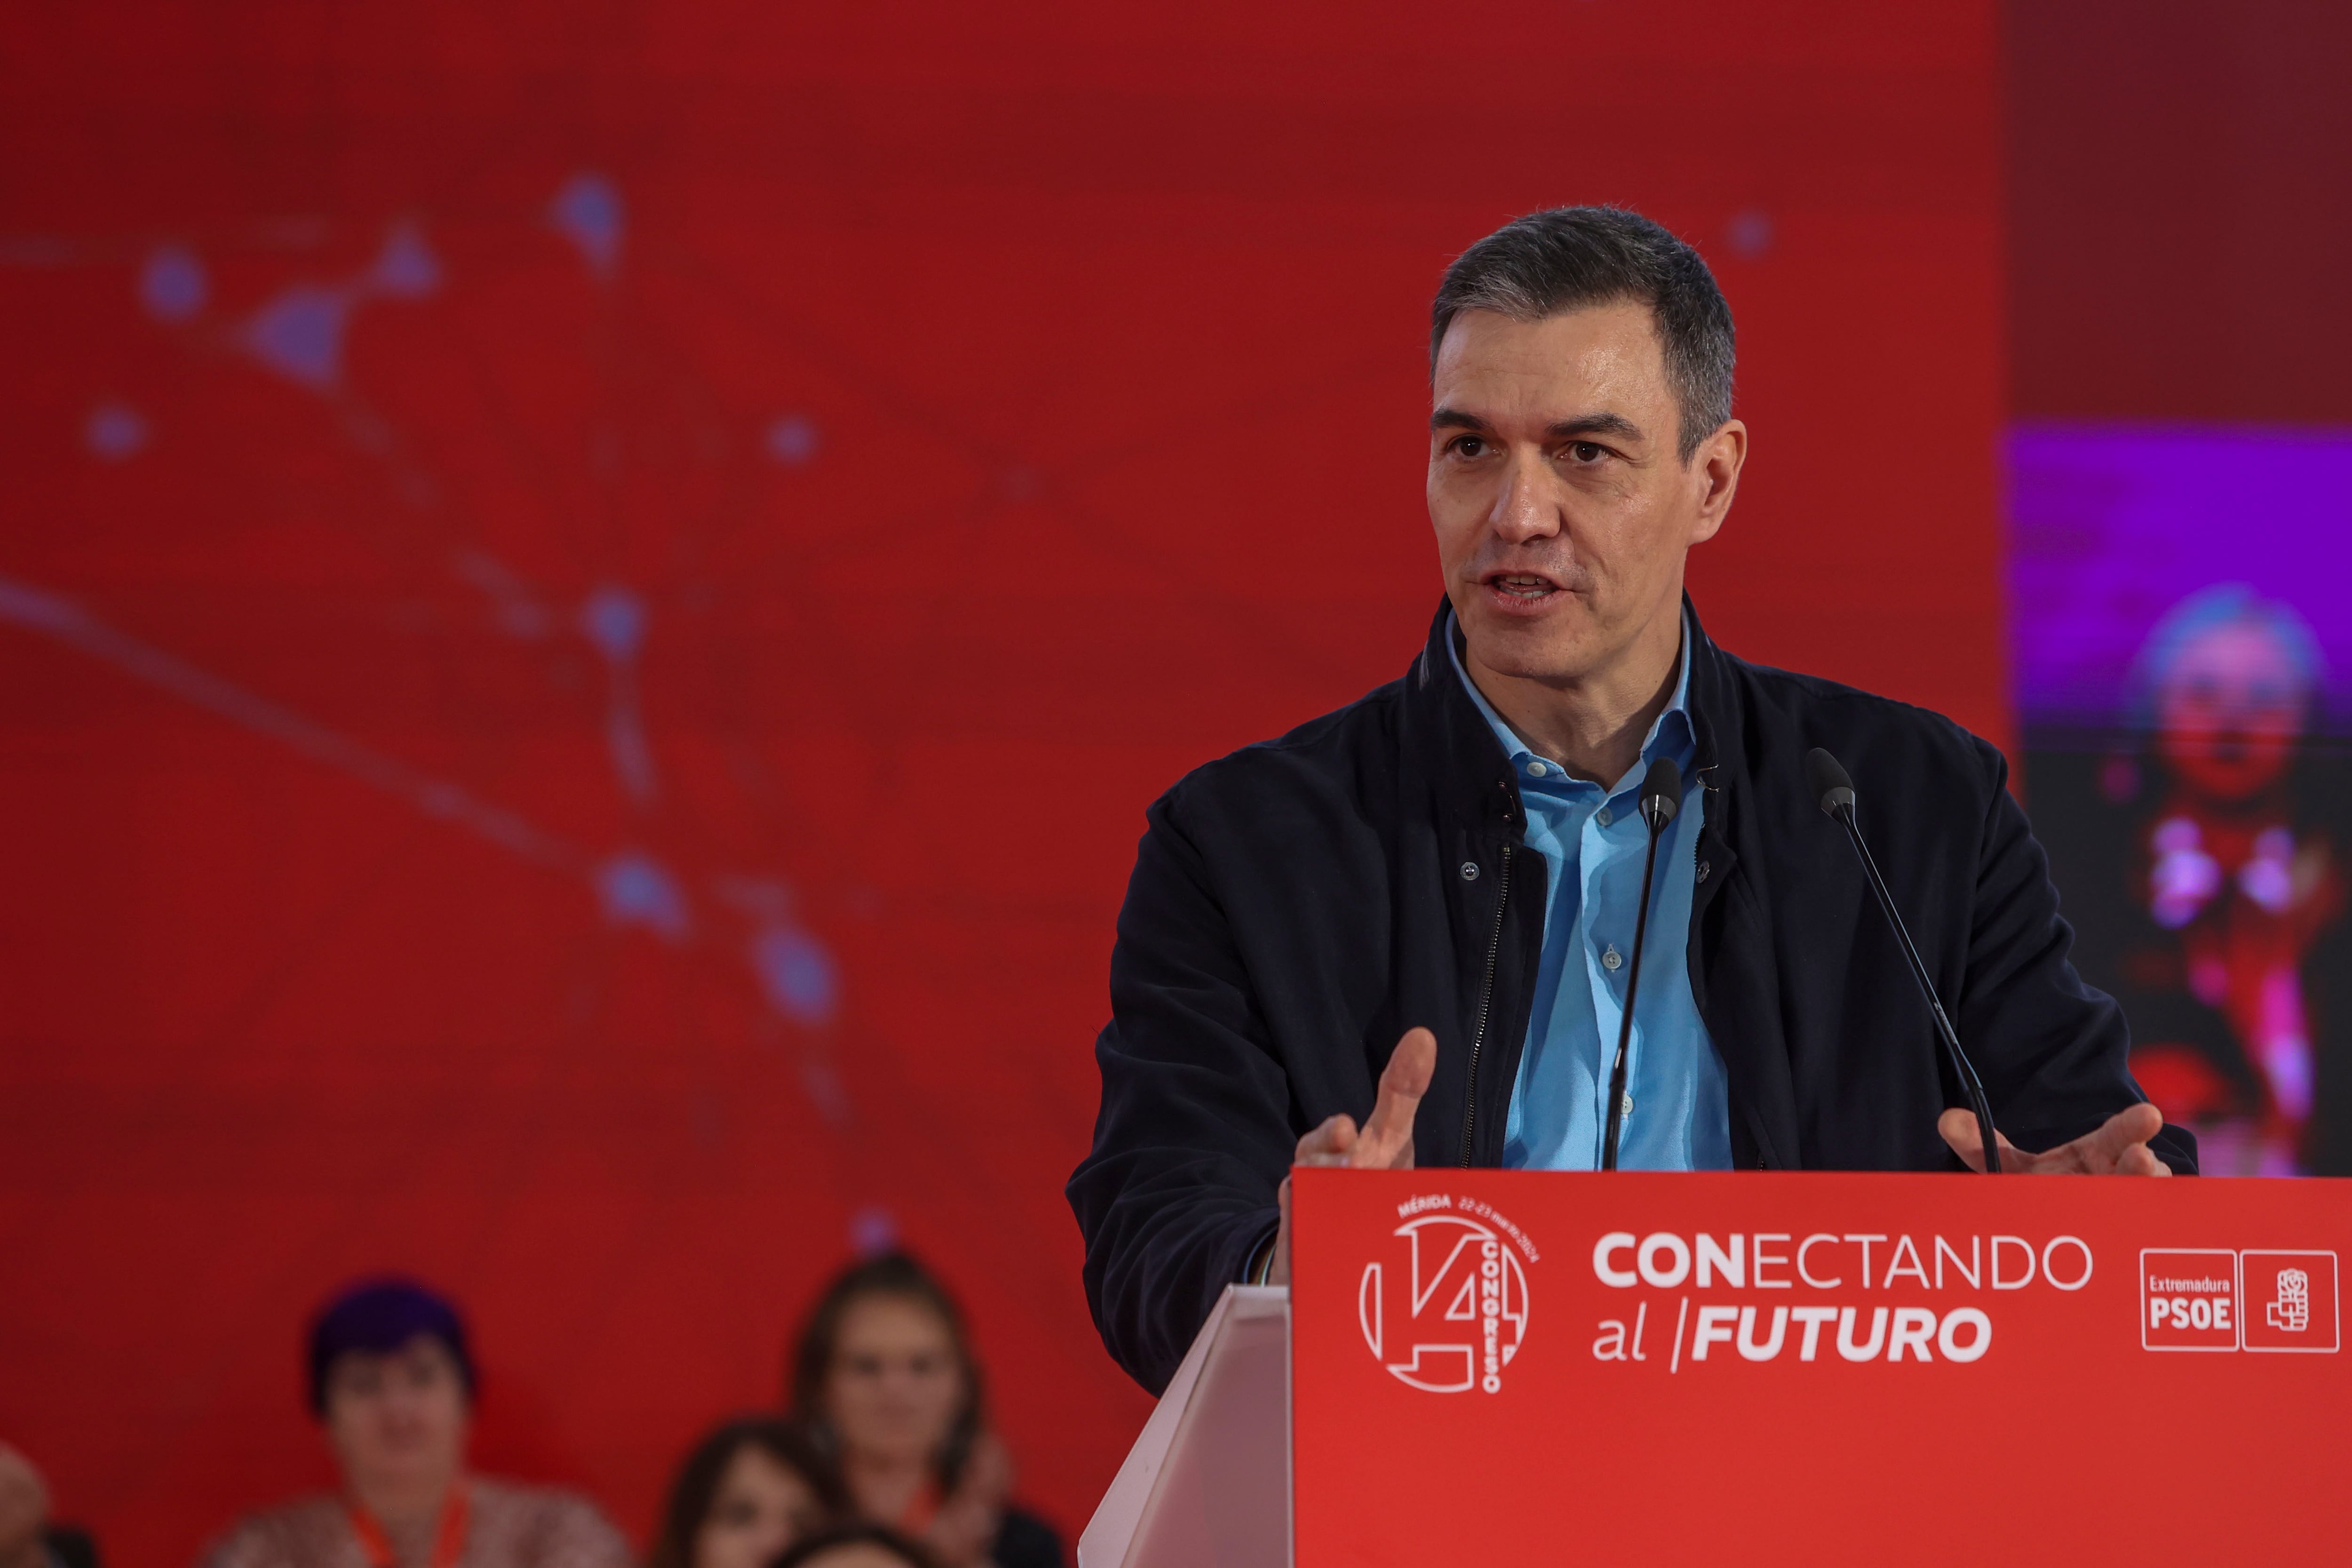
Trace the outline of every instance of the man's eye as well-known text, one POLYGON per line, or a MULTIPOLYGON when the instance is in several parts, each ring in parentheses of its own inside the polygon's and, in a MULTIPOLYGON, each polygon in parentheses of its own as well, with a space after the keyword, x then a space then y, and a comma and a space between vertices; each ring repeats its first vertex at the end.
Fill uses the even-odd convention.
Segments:
POLYGON ((1485 442, 1477 436, 1465 435, 1455 437, 1452 445, 1456 454, 1467 458, 1479 457, 1486 447, 1485 442))
POLYGON ((1597 444, 1588 441, 1571 443, 1569 450, 1573 461, 1581 464, 1596 463, 1603 455, 1604 449, 1597 444))

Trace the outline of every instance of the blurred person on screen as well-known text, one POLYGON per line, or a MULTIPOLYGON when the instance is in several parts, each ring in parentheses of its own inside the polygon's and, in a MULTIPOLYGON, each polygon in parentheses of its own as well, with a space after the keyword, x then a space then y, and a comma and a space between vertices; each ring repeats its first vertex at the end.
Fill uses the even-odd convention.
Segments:
POLYGON ((650 1553, 649 1568, 765 1568, 798 1542, 840 1523, 848 1514, 848 1500, 834 1467, 801 1429, 774 1416, 746 1416, 727 1421, 704 1436, 686 1458, 670 1489, 659 1534, 650 1553))
POLYGON ((769 1568, 940 1568, 940 1561, 921 1544, 887 1527, 864 1523, 840 1527, 803 1542, 776 1560, 769 1568))
POLYGON ((341 1474, 340 1493, 305 1498, 244 1521, 206 1552, 205 1568, 628 1568, 633 1559, 625 1541, 592 1503, 576 1496, 473 1475, 465 1462, 478 1381, 462 1320, 451 1303, 418 1283, 385 1279, 355 1285, 331 1300, 313 1321, 308 1356, 310 1405, 341 1474))
POLYGON ((914 1259, 894 1253, 853 1266, 838 1276, 820 1299, 796 1344, 790 1393, 793 1412, 837 1461, 854 1508, 862 1517, 919 1540, 942 1568, 1056 1568, 1065 1561, 1060 1538, 1044 1521, 1008 1505, 1013 1478, 1009 1454, 986 1426, 982 1380, 961 1311, 941 1284, 914 1259))
POLYGON ((2123 756, 2113 761, 2101 783, 2110 799, 2140 805, 2129 871, 2137 931, 2121 955, 2115 986, 2137 1022, 2133 1072, 2170 1116, 2202 1129, 2215 1173, 2290 1174, 2310 1168, 2310 1132, 2324 1063, 2310 971, 2345 911, 2345 876, 2336 843, 2294 789, 2294 773, 2324 688, 2324 669, 2314 635, 2292 606, 2226 584, 2184 599, 2149 634, 2135 670, 2134 720, 2147 735, 2147 771, 2123 756))
POLYGON ((50 1494, 45 1478, 23 1453, 5 1443, 0 1443, 0 1568, 99 1568, 95 1542, 86 1531, 52 1521, 50 1494))

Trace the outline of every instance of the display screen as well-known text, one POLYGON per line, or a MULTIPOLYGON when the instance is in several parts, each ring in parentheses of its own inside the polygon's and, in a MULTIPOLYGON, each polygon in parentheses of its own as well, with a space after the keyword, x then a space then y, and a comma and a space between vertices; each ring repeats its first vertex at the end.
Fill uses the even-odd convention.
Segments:
POLYGON ((2346 857, 2352 807, 2352 506, 2340 479, 2352 458, 2352 432, 2027 426, 2010 437, 2014 676, 2032 812, 2077 936, 2076 962, 2087 980, 2122 1000, 2133 1025, 2135 1075, 2171 1119, 2194 1126, 2210 1174, 2352 1172, 2352 1034, 2346 857))

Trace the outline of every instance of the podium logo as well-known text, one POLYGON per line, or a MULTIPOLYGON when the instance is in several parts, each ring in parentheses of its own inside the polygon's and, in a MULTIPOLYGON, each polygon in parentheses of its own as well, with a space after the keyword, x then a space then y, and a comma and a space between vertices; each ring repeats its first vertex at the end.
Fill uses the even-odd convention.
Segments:
POLYGON ((2267 1306, 2266 1317, 2270 1326, 2295 1333, 2307 1331, 2310 1316, 2310 1280, 2307 1271, 2291 1268, 2281 1269, 2277 1280, 2277 1299, 2267 1306))
MULTIPOLYGON (((1528 1282, 1515 1241, 1526 1245, 1513 1226, 1490 1211, 1494 1225, 1459 1213, 1423 1213, 1400 1226, 1391 1235, 1399 1244, 1387 1258, 1366 1264, 1359 1287, 1359 1322, 1371 1354, 1400 1382, 1429 1393, 1500 1392, 1502 1373, 1520 1348, 1528 1321, 1528 1282)), ((1408 1211, 1425 1206, 1454 1207, 1452 1201, 1423 1198, 1402 1206, 1408 1211)))
POLYGON ((2339 1351, 2336 1256, 2333 1251, 2151 1249, 2141 1252, 2141 1342, 2147 1350, 2330 1353, 2339 1351))
POLYGON ((2240 1253, 2246 1315, 2243 1329, 2243 1347, 2247 1352, 2328 1352, 2338 1349, 2336 1258, 2331 1251, 2248 1250, 2240 1253))
POLYGON ((2141 1251, 2142 1346, 2150 1351, 2236 1351, 2242 1313, 2237 1290, 2236 1253, 2231 1249, 2149 1249, 2141 1251))

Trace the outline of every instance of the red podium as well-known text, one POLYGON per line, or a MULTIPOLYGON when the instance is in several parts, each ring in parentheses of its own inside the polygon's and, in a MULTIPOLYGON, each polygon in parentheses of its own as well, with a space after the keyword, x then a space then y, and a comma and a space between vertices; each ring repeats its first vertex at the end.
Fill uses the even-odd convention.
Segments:
POLYGON ((1552 1563, 1959 1564, 2172 1561, 2299 1563, 2352 1557, 2352 1494, 2337 1473, 2352 1449, 2352 1363, 2343 1352, 2340 1258, 2352 1248, 2352 1181, 1974 1179, 1955 1175, 1301 1172, 1296 1175, 1293 1291, 1229 1290, 1080 1542, 1080 1568, 1552 1563))

